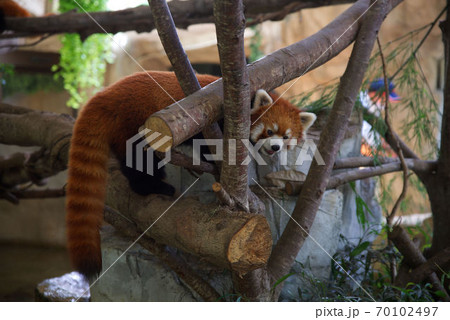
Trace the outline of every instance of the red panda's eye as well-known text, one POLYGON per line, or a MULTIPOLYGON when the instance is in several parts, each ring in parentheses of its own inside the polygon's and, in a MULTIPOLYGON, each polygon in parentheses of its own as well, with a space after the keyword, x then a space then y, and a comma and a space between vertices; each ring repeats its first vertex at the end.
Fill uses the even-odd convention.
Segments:
POLYGON ((270 137, 271 136, 273 135, 273 131, 269 129, 268 128, 267 133, 270 137))
POLYGON ((282 139, 288 139, 290 138, 286 135, 282 137, 284 138, 282 139))

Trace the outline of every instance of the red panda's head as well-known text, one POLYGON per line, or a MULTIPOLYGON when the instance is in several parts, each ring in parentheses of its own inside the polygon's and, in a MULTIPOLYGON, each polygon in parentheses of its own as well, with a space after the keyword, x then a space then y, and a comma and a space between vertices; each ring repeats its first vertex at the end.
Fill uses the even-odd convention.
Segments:
POLYGON ((251 142, 255 144, 263 139, 263 143, 260 152, 270 156, 287 147, 289 142, 294 138, 299 143, 306 138, 306 133, 309 127, 313 124, 316 119, 316 115, 312 113, 303 112, 299 109, 287 101, 274 94, 268 94, 265 90, 261 89, 256 92, 253 105, 251 112, 251 119, 252 123, 250 135, 251 142))

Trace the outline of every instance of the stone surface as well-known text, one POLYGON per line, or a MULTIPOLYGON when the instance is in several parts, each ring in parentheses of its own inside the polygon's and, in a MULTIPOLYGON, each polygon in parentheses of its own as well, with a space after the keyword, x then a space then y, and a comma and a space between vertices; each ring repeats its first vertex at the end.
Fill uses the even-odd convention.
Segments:
MULTIPOLYGON (((301 250, 297 256, 296 260, 306 266, 310 267, 314 276, 321 278, 327 278, 330 272, 331 258, 337 251, 342 223, 342 214, 343 196, 341 192, 337 190, 330 190, 325 192, 324 196, 309 234, 301 250)), ((274 188, 266 188, 270 195, 265 194, 253 187, 252 188, 266 205, 266 212, 265 214, 270 226, 274 243, 277 242, 290 218, 290 215, 294 209, 297 197, 291 197, 280 191, 274 188)))
POLYGON ((61 302, 72 302, 76 301, 83 302, 88 302, 90 298, 89 287, 89 283, 84 278, 84 277, 77 272, 72 272, 56 278, 47 279, 38 284, 36 290, 36 301, 61 302))
POLYGON ((112 226, 102 230, 102 248, 103 266, 104 274, 99 279, 91 288, 91 301, 156 301, 160 302, 169 301, 196 301, 190 290, 184 286, 172 271, 161 263, 158 259, 151 255, 138 244, 136 244, 129 248, 131 242, 114 233, 112 226))
MULTIPOLYGON (((131 241, 117 234, 111 226, 105 226, 102 231, 102 250, 104 275, 91 287, 91 301, 146 301, 163 302, 170 301, 175 302, 204 301, 172 271, 157 258, 144 249, 138 244, 134 244, 130 249, 131 241)), ((205 277, 217 291, 225 295, 231 292, 231 280, 222 269, 219 273, 207 270, 202 266, 205 277)), ((185 260, 189 260, 188 256, 185 260)))
MULTIPOLYGON (((362 237, 366 241, 373 241, 376 237, 376 233, 370 231, 377 231, 381 230, 382 216, 381 208, 375 198, 376 181, 371 178, 363 180, 355 181, 355 191, 347 184, 338 188, 343 193, 344 197, 341 234, 353 245, 357 245, 362 237), (364 213, 367 223, 364 227, 357 219, 356 197, 358 194, 369 207, 370 211, 364 209, 364 213)), ((356 134, 344 140, 339 151, 339 158, 356 157, 360 157, 361 141, 361 132, 362 118, 360 112, 354 111, 350 119, 350 124, 359 130, 354 130, 356 134)), ((339 246, 343 248, 343 243, 339 246)))

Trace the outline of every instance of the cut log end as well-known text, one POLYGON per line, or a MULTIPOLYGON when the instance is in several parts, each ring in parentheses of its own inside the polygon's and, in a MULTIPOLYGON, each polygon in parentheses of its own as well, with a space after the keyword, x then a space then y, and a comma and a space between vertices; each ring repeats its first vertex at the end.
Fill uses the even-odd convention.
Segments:
POLYGON ((287 195, 294 196, 292 195, 297 195, 300 193, 302 185, 301 183, 293 181, 288 181, 285 186, 285 190, 287 194, 287 195))
POLYGON ((173 147, 174 142, 173 137, 173 133, 171 129, 164 120, 156 116, 152 116, 147 119, 145 123, 144 128, 151 130, 146 136, 147 141, 150 147, 156 151, 165 152, 169 150, 173 147), (160 135, 158 138, 152 137, 152 133, 159 133, 160 135))
POLYGON ((258 215, 250 219, 232 238, 229 245, 227 254, 228 260, 231 265, 231 269, 235 271, 242 276, 248 272, 262 267, 266 264, 270 256, 272 245, 272 239, 270 229, 266 219, 262 216, 258 215))
POLYGON ((212 188, 215 193, 216 191, 216 193, 221 191, 222 189, 222 187, 220 183, 216 182, 214 184, 213 182, 212 188))

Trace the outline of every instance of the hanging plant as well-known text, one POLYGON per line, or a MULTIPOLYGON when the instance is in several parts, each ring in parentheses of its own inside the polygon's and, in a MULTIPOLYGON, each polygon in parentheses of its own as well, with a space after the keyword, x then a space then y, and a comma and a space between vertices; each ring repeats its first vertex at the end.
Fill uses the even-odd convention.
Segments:
MULTIPOLYGON (((64 89, 68 91, 70 95, 67 105, 72 108, 77 109, 85 103, 89 97, 99 91, 103 84, 106 64, 113 62, 113 55, 111 51, 109 35, 103 34, 95 34, 82 41, 79 34, 66 34, 61 38, 62 46, 60 53, 60 64, 53 66, 52 71, 56 72, 54 77, 63 79, 64 85, 64 89)), ((102 11, 106 10, 108 0, 60 0, 59 5, 59 11, 62 13, 76 9, 81 12, 102 11)))

